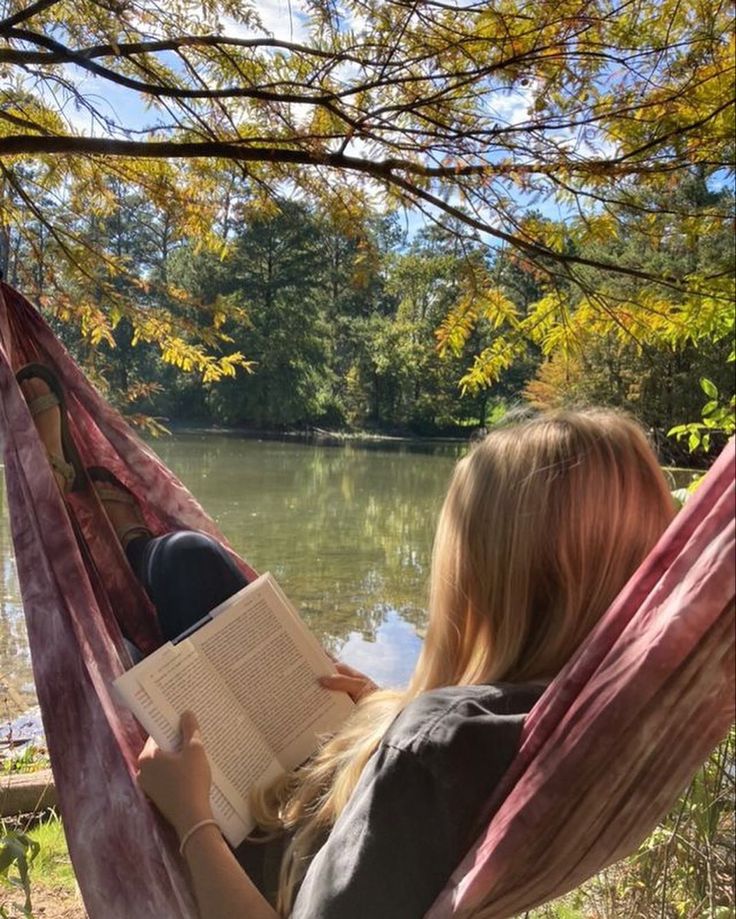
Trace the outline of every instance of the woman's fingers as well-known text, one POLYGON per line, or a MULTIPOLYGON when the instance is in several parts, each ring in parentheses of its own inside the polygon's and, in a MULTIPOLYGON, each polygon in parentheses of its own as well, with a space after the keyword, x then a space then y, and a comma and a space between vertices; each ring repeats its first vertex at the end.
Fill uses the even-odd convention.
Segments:
POLYGON ((353 677, 367 679, 366 675, 344 663, 335 660, 335 665, 338 673, 353 677))
POLYGON ((180 721, 180 728, 182 745, 188 744, 194 741, 201 742, 201 738, 198 721, 195 714, 191 711, 187 711, 182 714, 180 721))
POLYGON ((339 691, 349 691, 363 684, 358 679, 344 675, 329 675, 320 677, 319 682, 326 688, 339 691))
POLYGON ((347 693, 353 701, 357 702, 379 688, 368 676, 344 663, 337 660, 329 651, 328 655, 334 663, 337 673, 319 678, 319 682, 324 688, 334 691, 339 691, 347 693))
POLYGON ((150 737, 138 759, 138 782, 142 790, 176 829, 180 835, 197 822, 211 816, 209 797, 211 782, 211 772, 205 749, 203 745, 197 720, 192 712, 185 712, 180 719, 181 746, 177 752, 166 752, 161 750, 150 737))
POLYGON ((320 677, 319 682, 325 688, 334 691, 339 691, 346 692, 354 702, 356 702, 373 692, 378 688, 369 678, 355 671, 351 672, 357 675, 351 675, 344 673, 320 677))
POLYGON ((138 758, 139 768, 142 761, 148 760, 154 757, 159 750, 158 744, 154 740, 153 738, 149 736, 138 758))
POLYGON ((370 684, 375 688, 378 688, 371 678, 364 673, 342 662, 336 661, 335 666, 339 674, 358 679, 370 684))
MULTIPOLYGON (((182 714, 180 721, 180 733, 181 739, 180 752, 186 747, 197 745, 202 746, 201 732, 194 712, 188 711, 182 714)), ((161 760, 177 754, 167 753, 161 749, 153 738, 149 736, 138 758, 139 770, 146 763, 155 760, 161 760)))

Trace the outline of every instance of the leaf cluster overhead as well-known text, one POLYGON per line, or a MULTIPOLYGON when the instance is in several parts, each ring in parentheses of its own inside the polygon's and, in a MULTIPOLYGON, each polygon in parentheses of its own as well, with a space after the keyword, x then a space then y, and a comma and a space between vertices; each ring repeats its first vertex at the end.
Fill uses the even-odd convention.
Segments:
MULTIPOLYGON (((592 259, 561 249, 519 219, 529 201, 559 200, 611 214, 610 232, 616 233, 616 209, 628 203, 639 186, 665 187, 673 174, 696 169, 723 176, 733 160, 733 32, 729 5, 701 0, 499 0, 489 3, 389 0, 313 0, 296 7, 299 42, 267 34, 259 18, 258 4, 219 0, 202 5, 187 2, 40 0, 30 4, 8 0, 0 27, 0 66, 6 87, 0 92, 0 155, 6 171, 31 156, 57 178, 84 174, 83 161, 147 184, 154 160, 206 162, 172 170, 170 184, 212 216, 213 202, 207 176, 223 162, 237 163, 237 173, 254 193, 266 195, 293 183, 340 211, 376 200, 376 194, 436 213, 443 212, 535 259, 549 259, 568 275, 592 259)), ((687 281, 683 272, 662 278, 637 264, 592 260, 594 267, 676 285, 687 281)))

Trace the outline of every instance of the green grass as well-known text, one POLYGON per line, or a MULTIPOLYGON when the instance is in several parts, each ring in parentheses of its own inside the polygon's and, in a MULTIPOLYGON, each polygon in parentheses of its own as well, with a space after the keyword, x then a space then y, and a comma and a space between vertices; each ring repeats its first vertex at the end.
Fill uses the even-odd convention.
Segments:
POLYGON ((50 766, 50 761, 46 752, 39 749, 32 745, 28 745, 21 755, 15 757, 7 756, 0 761, 0 774, 5 776, 23 773, 30 773, 49 768, 50 766))
POLYGON ((59 887, 72 892, 76 889, 76 882, 68 851, 61 820, 55 813, 27 833, 34 840, 40 844, 40 850, 31 867, 31 884, 38 883, 51 887, 59 887))

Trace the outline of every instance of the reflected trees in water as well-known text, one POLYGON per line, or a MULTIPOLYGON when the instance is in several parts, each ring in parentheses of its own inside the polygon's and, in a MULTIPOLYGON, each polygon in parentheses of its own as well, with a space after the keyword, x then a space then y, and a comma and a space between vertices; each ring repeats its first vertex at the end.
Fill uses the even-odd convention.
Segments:
MULTIPOLYGON (((420 645, 426 620, 425 607, 431 548, 437 515, 458 448, 453 445, 435 453, 415 452, 402 445, 367 448, 361 445, 319 446, 296 442, 263 441, 211 433, 179 435, 154 441, 154 448, 217 522, 234 549, 260 571, 272 571, 320 641, 335 654, 347 648, 355 664, 361 663, 391 683, 403 678, 420 645)), ((7 518, 0 515, 3 585, 0 630, 0 674, 10 675, 17 686, 32 683, 30 663, 7 518)))

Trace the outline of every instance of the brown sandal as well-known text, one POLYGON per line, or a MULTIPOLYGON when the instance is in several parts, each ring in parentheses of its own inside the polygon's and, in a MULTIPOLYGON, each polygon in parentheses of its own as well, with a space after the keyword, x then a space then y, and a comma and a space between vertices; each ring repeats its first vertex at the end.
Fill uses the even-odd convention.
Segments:
POLYGON ((115 502, 125 504, 135 509, 137 522, 116 532, 118 538, 123 548, 133 539, 140 537, 152 537, 152 532, 146 525, 138 501, 129 489, 109 470, 103 467, 90 467, 86 471, 101 502, 115 502))
POLYGON ((66 401, 63 389, 57 376, 48 366, 38 363, 30 363, 21 368, 15 376, 18 384, 31 379, 40 379, 48 386, 50 391, 27 402, 32 419, 46 411, 58 407, 60 412, 62 452, 62 456, 51 453, 47 448, 48 459, 52 467, 64 480, 63 493, 78 491, 84 486, 84 468, 69 429, 67 415, 66 401))

